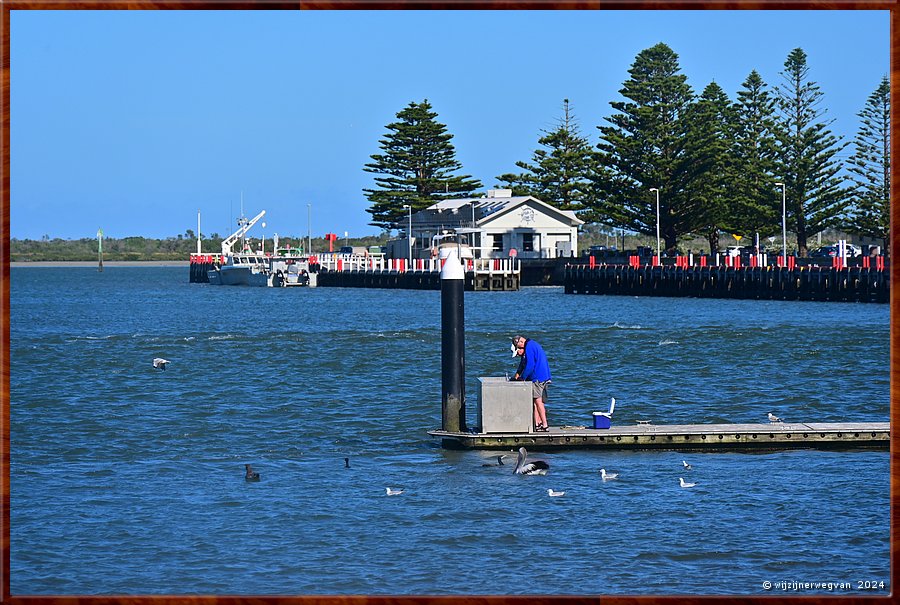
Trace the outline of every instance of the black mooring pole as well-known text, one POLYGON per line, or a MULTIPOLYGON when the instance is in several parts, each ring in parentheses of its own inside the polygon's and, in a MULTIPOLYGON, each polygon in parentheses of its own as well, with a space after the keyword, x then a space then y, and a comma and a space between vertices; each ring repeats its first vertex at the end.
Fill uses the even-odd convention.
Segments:
POLYGON ((466 431, 465 410, 465 369, 464 296, 465 273, 459 258, 459 246, 445 246, 441 252, 446 254, 441 272, 442 366, 442 430, 450 432, 466 431))

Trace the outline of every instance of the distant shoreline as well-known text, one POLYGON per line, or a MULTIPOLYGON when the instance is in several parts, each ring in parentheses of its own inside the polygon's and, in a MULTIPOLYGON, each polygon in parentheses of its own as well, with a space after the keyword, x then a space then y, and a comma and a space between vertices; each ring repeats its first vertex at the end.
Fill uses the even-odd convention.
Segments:
MULTIPOLYGON (((10 267, 98 267, 98 261, 14 261, 10 263, 10 267)), ((186 261, 171 260, 173 261, 103 261, 104 267, 146 267, 150 266, 163 267, 169 266, 174 267, 188 267, 190 263, 186 261)))

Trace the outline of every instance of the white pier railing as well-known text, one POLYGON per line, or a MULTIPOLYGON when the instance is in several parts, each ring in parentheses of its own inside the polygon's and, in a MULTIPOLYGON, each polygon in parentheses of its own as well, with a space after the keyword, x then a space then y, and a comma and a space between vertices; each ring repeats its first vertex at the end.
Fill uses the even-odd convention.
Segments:
MULTIPOLYGON (((418 272, 433 273, 440 272, 443 260, 437 258, 421 259, 413 259, 411 263, 406 259, 388 259, 378 255, 321 254, 317 259, 322 268, 332 271, 356 271, 393 272, 401 273, 410 272, 418 272)), ((520 274, 521 266, 520 260, 513 258, 479 258, 477 259, 463 259, 465 270, 480 275, 520 274)))

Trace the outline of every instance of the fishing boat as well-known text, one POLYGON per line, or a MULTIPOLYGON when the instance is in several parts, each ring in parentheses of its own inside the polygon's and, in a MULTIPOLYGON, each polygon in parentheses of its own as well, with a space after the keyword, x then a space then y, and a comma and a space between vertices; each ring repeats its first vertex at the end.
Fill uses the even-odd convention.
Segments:
POLYGON ((278 248, 276 239, 274 254, 267 254, 262 251, 252 251, 246 241, 246 233, 266 214, 265 209, 250 220, 242 216, 238 221, 239 229, 221 242, 222 260, 221 265, 207 272, 208 282, 214 285, 251 286, 262 287, 316 286, 315 274, 309 271, 309 258, 302 255, 302 250, 289 248, 278 248), (234 252, 233 248, 237 242, 241 242, 241 252, 234 252))

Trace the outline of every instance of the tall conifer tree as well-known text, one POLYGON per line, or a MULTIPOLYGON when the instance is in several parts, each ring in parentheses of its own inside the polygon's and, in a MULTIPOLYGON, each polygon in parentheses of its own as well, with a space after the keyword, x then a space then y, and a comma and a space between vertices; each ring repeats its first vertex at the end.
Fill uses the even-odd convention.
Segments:
POLYGON ((829 227, 837 225, 849 203, 842 179, 839 175, 842 167, 835 156, 848 145, 832 134, 828 127, 831 122, 818 121, 826 111, 819 107, 823 94, 817 84, 808 80, 807 56, 802 49, 798 48, 790 52, 784 64, 783 85, 777 88, 777 105, 780 115, 777 131, 779 151, 776 175, 785 185, 788 229, 796 234, 800 256, 807 256, 807 238, 829 227))
POLYGON ((677 54, 665 44, 660 43, 639 53, 629 71, 630 76, 620 91, 625 101, 610 102, 616 113, 606 119, 609 125, 599 127, 601 134, 601 162, 608 173, 600 173, 598 197, 594 202, 596 215, 607 218, 610 224, 648 235, 656 235, 656 198, 649 188, 659 188, 661 233, 667 250, 675 250, 678 236, 694 231, 698 225, 697 208, 692 204, 688 188, 694 169, 686 149, 684 115, 692 101, 693 93, 680 69, 677 54))
POLYGON ((736 224, 732 215, 730 202, 735 179, 734 162, 731 145, 735 120, 732 104, 720 86, 713 81, 705 88, 697 102, 690 107, 686 115, 685 122, 687 128, 688 154, 691 159, 690 165, 693 172, 688 189, 692 213, 698 217, 697 229, 707 237, 712 255, 719 251, 719 231, 743 232, 736 224))
POLYGON ((564 210, 582 211, 589 206, 588 199, 592 191, 590 178, 596 159, 596 154, 588 140, 582 136, 568 99, 564 99, 563 106, 564 112, 557 127, 551 131, 541 131, 545 134, 537 142, 546 149, 537 149, 532 156, 532 163, 517 160, 516 165, 525 171, 519 174, 506 173, 496 178, 513 190, 516 195, 531 195, 564 210))
POLYGON ((376 174, 375 181, 377 188, 363 190, 371 204, 367 210, 372 216, 371 225, 388 229, 402 220, 406 213, 403 204, 409 204, 414 212, 423 209, 441 199, 467 197, 482 184, 468 175, 453 175, 463 167, 456 158, 454 146, 450 142, 454 135, 448 133, 445 125, 436 121, 437 116, 426 98, 422 103, 412 102, 397 114, 398 121, 387 125, 387 134, 379 143, 383 153, 371 155, 373 162, 365 165, 364 170, 376 174))
POLYGON ((769 93, 767 86, 757 71, 753 70, 745 80, 737 94, 738 99, 734 106, 735 124, 733 152, 735 159, 735 180, 731 213, 733 217, 747 235, 758 232, 762 237, 780 232, 781 196, 774 183, 778 181, 774 176, 777 143, 775 133, 775 102, 769 93))
POLYGON ((853 183, 852 193, 853 206, 850 215, 850 229, 860 234, 882 239, 883 250, 888 250, 890 227, 890 166, 891 162, 890 81, 884 76, 879 86, 869 97, 865 106, 858 115, 861 123, 854 141, 855 152, 849 162, 849 169, 853 183))

